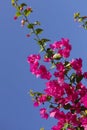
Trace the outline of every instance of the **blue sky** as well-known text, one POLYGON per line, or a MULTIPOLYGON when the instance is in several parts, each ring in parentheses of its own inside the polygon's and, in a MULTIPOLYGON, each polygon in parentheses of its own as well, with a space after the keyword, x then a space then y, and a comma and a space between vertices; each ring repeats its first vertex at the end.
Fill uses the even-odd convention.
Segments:
MULTIPOLYGON (((31 100, 31 98, 28 94, 29 89, 40 90, 42 90, 44 86, 44 81, 35 78, 29 71, 29 67, 26 61, 28 55, 34 52, 34 53, 38 53, 38 47, 35 42, 32 38, 26 38, 26 34, 28 33, 28 29, 20 27, 20 20, 14 21, 13 18, 15 13, 15 9, 11 6, 11 2, 9 1, 3 2, 5 1, 1 0, 0 3, 0 130, 39 130, 41 126, 47 128, 44 130, 50 130, 51 126, 57 123, 53 120, 48 120, 46 121, 40 118, 39 113, 39 109, 37 108, 35 109, 31 100)), ((32 7, 34 11, 33 14, 29 17, 30 21, 40 20, 42 27, 44 30, 42 36, 51 39, 51 43, 55 41, 56 40, 60 40, 62 37, 69 38, 73 49, 71 53, 71 58, 75 57, 79 58, 80 57, 83 59, 84 63, 84 69, 86 72, 87 68, 87 31, 79 27, 79 24, 75 23, 73 19, 73 16, 74 12, 78 12, 78 11, 83 15, 87 15, 87 0, 78 0, 80 1, 72 0, 74 1, 68 0, 49 0, 51 1, 39 0, 36 1, 32 0, 18 0, 21 1, 26 2, 32 7)))

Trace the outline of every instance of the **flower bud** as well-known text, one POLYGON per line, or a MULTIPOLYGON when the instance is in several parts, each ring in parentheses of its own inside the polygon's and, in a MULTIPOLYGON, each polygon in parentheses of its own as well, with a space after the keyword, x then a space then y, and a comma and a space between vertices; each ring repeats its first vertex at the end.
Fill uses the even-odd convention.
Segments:
POLYGON ((21 26, 24 26, 26 21, 23 19, 21 21, 21 26))
POLYGON ((16 16, 14 16, 14 20, 17 20, 18 17, 16 16))
POLYGON ((27 10, 32 12, 32 8, 31 7, 27 7, 27 10))
POLYGON ((30 34, 26 34, 26 37, 30 37, 30 34))
POLYGON ((23 7, 20 7, 20 11, 24 10, 23 9, 23 7))
POLYGON ((53 55, 53 59, 58 60, 62 59, 61 58, 61 55, 56 53, 56 54, 53 55))

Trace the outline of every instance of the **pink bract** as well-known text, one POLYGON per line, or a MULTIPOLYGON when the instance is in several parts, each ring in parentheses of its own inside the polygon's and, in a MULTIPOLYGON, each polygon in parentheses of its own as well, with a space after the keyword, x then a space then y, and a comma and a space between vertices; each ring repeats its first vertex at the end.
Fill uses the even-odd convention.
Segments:
POLYGON ((48 119, 48 115, 46 111, 46 108, 41 108, 40 110, 40 114, 42 118, 48 119))
POLYGON ((72 48, 69 42, 69 39, 62 38, 61 41, 54 42, 54 43, 50 45, 50 48, 54 50, 57 49, 59 51, 57 51, 62 57, 67 58, 69 57, 70 53, 70 52, 72 48))
POLYGON ((40 65, 40 67, 38 69, 38 73, 42 79, 45 79, 50 80, 50 79, 52 76, 50 72, 48 71, 44 65, 40 65))
POLYGON ((32 64, 36 62, 41 59, 40 55, 38 54, 39 55, 33 54, 31 54, 31 55, 27 57, 27 62, 32 64))
POLYGON ((81 98, 81 100, 85 107, 87 108, 87 93, 85 96, 81 98))
POLYGON ((78 59, 73 59, 70 64, 71 64, 72 68, 77 72, 75 73, 81 73, 82 71, 82 59, 80 58, 78 59))
POLYGON ((84 128, 84 130, 87 130, 87 117, 84 117, 81 119, 82 125, 84 128))
POLYGON ((86 80, 87 78, 87 72, 83 72, 85 73, 83 75, 86 80))

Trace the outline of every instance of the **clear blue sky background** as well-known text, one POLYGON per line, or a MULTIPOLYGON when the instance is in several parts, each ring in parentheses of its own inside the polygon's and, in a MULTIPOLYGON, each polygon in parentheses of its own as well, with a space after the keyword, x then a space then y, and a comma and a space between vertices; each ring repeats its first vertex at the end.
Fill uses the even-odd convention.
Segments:
MULTIPOLYGON (((56 123, 56 121, 50 120, 46 121, 40 118, 38 108, 34 108, 30 97, 28 94, 29 89, 33 88, 35 90, 42 90, 44 87, 44 82, 39 79, 34 78, 29 71, 29 67, 26 61, 28 55, 34 52, 36 53, 38 52, 38 48, 35 42, 32 38, 26 38, 26 34, 28 33, 28 29, 20 27, 20 20, 14 21, 13 18, 15 13, 15 9, 11 6, 10 0, 0 0, 0 130, 38 130, 42 127, 46 127, 46 130, 50 130, 51 126, 56 123)), ((87 31, 81 28, 80 29, 78 24, 74 22, 73 17, 74 12, 80 11, 82 15, 87 15, 87 0, 49 0, 51 1, 43 0, 19 0, 25 2, 26 2, 33 8, 34 12, 30 17, 30 21, 40 20, 41 24, 44 29, 44 33, 41 35, 50 39, 53 41, 51 43, 56 40, 60 40, 61 37, 69 38, 73 48, 71 55, 71 57, 83 58, 84 64, 84 70, 87 70, 87 31)))

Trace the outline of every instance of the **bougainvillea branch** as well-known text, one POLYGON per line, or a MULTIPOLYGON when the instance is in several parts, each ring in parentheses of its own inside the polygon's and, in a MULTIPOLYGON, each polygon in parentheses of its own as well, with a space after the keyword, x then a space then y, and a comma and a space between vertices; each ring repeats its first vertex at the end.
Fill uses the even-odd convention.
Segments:
POLYGON ((87 29, 87 16, 81 16, 79 12, 78 12, 74 14, 74 20, 77 22, 82 23, 81 26, 82 27, 85 29, 87 29))
MULTIPOLYGON (((44 87, 43 93, 41 92, 33 92, 33 90, 30 90, 30 94, 33 98, 34 104, 35 107, 40 106, 40 112, 41 117, 46 119, 50 118, 54 118, 58 121, 56 125, 55 125, 50 129, 55 130, 87 130, 87 90, 86 86, 82 83, 84 79, 87 79, 87 72, 83 72, 82 67, 82 59, 80 58, 76 59, 68 60, 72 48, 69 39, 65 38, 63 38, 59 41, 55 41, 54 43, 49 45, 49 47, 46 46, 46 42, 50 41, 49 40, 45 38, 41 39, 39 35, 43 32, 43 29, 39 28, 36 27, 41 23, 37 21, 31 24, 29 19, 28 21, 28 17, 32 12, 32 8, 27 6, 28 5, 24 3, 18 4, 18 0, 12 0, 12 4, 16 9, 16 13, 14 17, 14 21, 15 20, 20 17, 22 18, 21 20, 21 24, 22 26, 26 26, 30 32, 27 36, 31 36, 33 33, 36 41, 40 47, 41 51, 43 51, 44 55, 44 57, 41 56, 41 53, 36 54, 32 54, 27 57, 27 62, 29 63, 30 67, 30 72, 37 77, 39 77, 44 80, 46 80, 45 89, 44 87), (51 64, 50 65, 50 67, 43 65, 47 63, 51 64), (40 63, 41 59, 42 57, 42 63, 41 61, 40 63), (48 109, 47 110, 47 106, 48 104, 48 109), (45 107, 46 102, 47 104, 45 107)), ((77 16, 75 13, 75 19, 77 19, 81 16, 77 16)))
POLYGON ((30 32, 26 35, 28 37, 32 35, 33 33, 35 35, 35 39, 39 45, 41 49, 42 52, 43 50, 46 51, 45 47, 45 43, 51 41, 48 39, 44 38, 40 39, 39 34, 41 34, 43 31, 43 29, 39 28, 36 27, 41 24, 40 23, 39 21, 34 21, 36 22, 32 23, 28 20, 28 16, 33 12, 32 8, 27 6, 28 5, 24 3, 18 4, 18 0, 12 0, 12 4, 16 9, 16 13, 14 17, 15 20, 20 17, 22 17, 21 24, 22 26, 26 26, 30 32))

